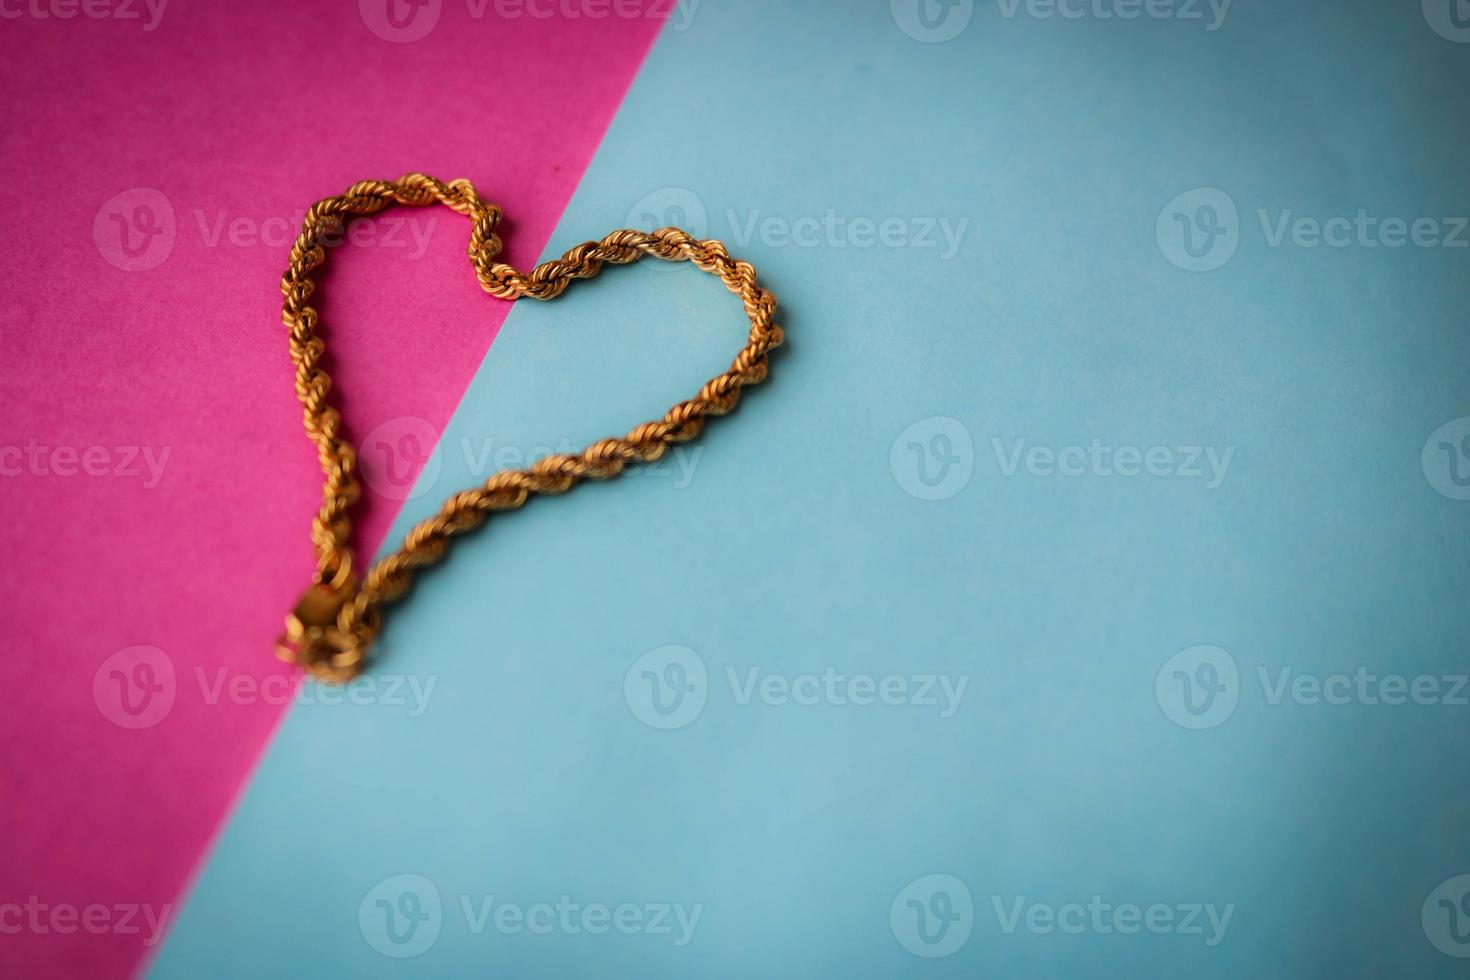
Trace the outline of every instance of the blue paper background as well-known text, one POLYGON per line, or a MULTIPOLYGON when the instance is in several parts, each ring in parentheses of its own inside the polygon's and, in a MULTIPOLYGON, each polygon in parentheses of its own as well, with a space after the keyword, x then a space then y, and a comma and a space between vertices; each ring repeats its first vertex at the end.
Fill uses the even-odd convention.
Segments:
MULTIPOLYGON (((293 708, 152 969, 157 977, 284 975, 569 977, 1462 976, 1464 964, 1430 945, 1420 907, 1440 883, 1470 871, 1469 706, 1269 703, 1257 672, 1463 674, 1470 504, 1435 492, 1419 459, 1432 431, 1470 413, 1467 248, 1271 245, 1257 215, 1446 217, 1470 212, 1464 100, 1470 46, 1440 38, 1414 3, 1234 3, 1219 30, 1181 19, 1040 19, 981 2, 957 38, 926 44, 901 32, 888 5, 703 1, 687 31, 665 30, 564 217, 547 255, 652 212, 690 222, 753 262, 779 297, 791 344, 774 358, 772 378, 686 451, 694 473, 627 477, 495 519, 392 612, 373 670, 437 685, 420 717, 389 703, 293 708), (472 932, 459 901, 553 902, 702 904, 692 942, 656 935, 472 932), (725 673, 963 675, 969 686, 952 717, 925 705, 739 704, 725 673), (1094 437, 1111 446, 1234 447, 1225 478, 1003 475, 992 443, 1085 447, 1094 437), (1234 905, 1226 936, 1004 931, 992 904, 1089 902, 1234 905), (1228 649, 1240 672, 1234 715, 1204 731, 1176 726, 1155 695, 1156 676, 1175 653, 1204 643, 1228 649), (1195 188, 1220 188, 1238 208, 1238 251, 1217 270, 1189 273, 1169 262, 1155 229, 1166 202, 1195 188), (975 905, 969 941, 943 959, 911 956, 890 924, 890 906, 909 882, 934 873, 963 880, 975 905), (704 711, 675 731, 644 725, 624 697, 625 674, 645 653, 673 644, 693 649, 709 671, 704 711), (849 231, 808 247, 745 231, 751 219, 825 217, 969 220, 959 249, 856 244, 849 231), (442 901, 437 941, 410 960, 379 955, 358 920, 377 883, 404 873, 424 877, 442 901), (972 442, 970 481, 946 500, 920 500, 893 444, 914 423, 925 446, 953 418, 972 442)), ((708 276, 644 263, 579 284, 555 304, 518 304, 444 436, 441 473, 400 516, 392 542, 452 491, 484 478, 463 451, 584 444, 655 416, 726 365, 747 330, 738 303, 708 276)))

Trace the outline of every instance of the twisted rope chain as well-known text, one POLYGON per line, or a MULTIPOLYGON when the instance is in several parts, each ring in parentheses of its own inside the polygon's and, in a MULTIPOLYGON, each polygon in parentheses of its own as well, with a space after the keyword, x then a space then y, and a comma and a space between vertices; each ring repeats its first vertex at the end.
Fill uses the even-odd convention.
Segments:
POLYGON ((315 204, 306 215, 282 282, 284 323, 288 327, 297 394, 303 406, 305 430, 316 447, 324 474, 323 501, 311 528, 318 567, 313 582, 290 617, 277 646, 278 655, 328 681, 346 681, 361 671, 365 654, 382 627, 382 608, 407 593, 414 573, 445 558, 451 539, 480 527, 492 512, 518 509, 534 494, 563 494, 584 479, 602 480, 618 476, 629 463, 658 461, 671 446, 698 436, 707 417, 726 414, 736 407, 742 387, 759 383, 767 377, 767 354, 783 342, 782 329, 773 322, 776 296, 759 286, 752 265, 731 258, 719 240, 697 240, 675 227, 656 231, 618 230, 599 241, 581 244, 525 274, 495 260, 502 248, 496 229, 502 215, 498 206, 482 201, 468 180, 444 182, 419 174, 409 174, 396 181, 364 181, 315 204), (450 496, 436 516, 413 527, 399 551, 375 563, 360 583, 354 570, 350 510, 360 497, 356 450, 341 434, 341 413, 327 400, 333 382, 321 365, 325 346, 318 333, 319 314, 308 302, 317 287, 311 273, 325 261, 325 237, 340 231, 349 216, 373 214, 395 203, 420 207, 437 201, 472 219, 468 253, 484 291, 500 299, 553 299, 575 280, 596 276, 605 263, 628 264, 648 254, 668 261, 686 260, 716 276, 741 299, 752 326, 747 342, 727 371, 709 380, 695 397, 674 406, 660 420, 639 425, 623 437, 600 440, 577 454, 549 455, 527 469, 498 472, 479 487, 450 496))

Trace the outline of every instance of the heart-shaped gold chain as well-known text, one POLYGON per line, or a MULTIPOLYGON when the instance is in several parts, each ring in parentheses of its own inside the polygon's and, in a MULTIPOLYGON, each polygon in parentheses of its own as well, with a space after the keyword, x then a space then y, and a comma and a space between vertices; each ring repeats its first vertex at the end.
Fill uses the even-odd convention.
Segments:
POLYGON ((495 232, 502 213, 496 205, 482 201, 468 180, 444 182, 419 174, 409 174, 396 181, 365 181, 314 205, 307 214, 282 281, 284 323, 288 327, 297 394, 303 406, 306 432, 317 448, 324 475, 323 502, 311 529, 318 567, 313 582, 286 621, 286 630, 277 642, 277 654, 327 681, 342 682, 361 672, 366 652, 382 627, 382 607, 407 593, 414 571, 442 560, 452 538, 480 527, 492 512, 518 509, 534 494, 561 494, 585 479, 610 479, 630 464, 658 460, 670 446, 698 436, 706 418, 734 410, 742 387, 759 383, 768 375, 768 353, 783 343, 782 329, 773 322, 776 296, 759 286, 752 265, 731 258, 720 241, 695 239, 676 227, 654 231, 618 230, 599 241, 581 244, 525 274, 495 260, 502 246, 495 232), (324 241, 352 216, 373 214, 394 203, 423 206, 437 201, 472 219, 468 252, 482 287, 493 296, 511 301, 527 296, 544 301, 562 294, 574 279, 595 277, 605 263, 626 264, 648 255, 669 261, 686 260, 717 276, 740 297, 752 325, 747 342, 728 370, 707 382, 695 397, 672 407, 661 420, 640 425, 623 437, 600 440, 578 454, 549 455, 528 469, 498 472, 480 487, 450 496, 436 516, 413 527, 399 551, 376 562, 360 581, 354 570, 350 510, 360 495, 356 450, 341 434, 341 415, 328 401, 332 380, 321 366, 324 350, 317 311, 307 303, 317 286, 310 275, 325 259, 324 241))

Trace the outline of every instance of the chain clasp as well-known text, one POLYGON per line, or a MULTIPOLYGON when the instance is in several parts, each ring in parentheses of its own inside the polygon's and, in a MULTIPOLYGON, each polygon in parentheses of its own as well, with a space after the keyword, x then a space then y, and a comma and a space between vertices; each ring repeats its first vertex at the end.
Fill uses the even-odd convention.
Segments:
POLYGON ((281 660, 302 666, 320 680, 340 683, 355 677, 361 668, 362 652, 356 638, 338 627, 339 617, 347 602, 357 591, 349 573, 344 583, 313 583, 301 596, 292 612, 285 618, 285 630, 276 641, 276 653, 281 660))

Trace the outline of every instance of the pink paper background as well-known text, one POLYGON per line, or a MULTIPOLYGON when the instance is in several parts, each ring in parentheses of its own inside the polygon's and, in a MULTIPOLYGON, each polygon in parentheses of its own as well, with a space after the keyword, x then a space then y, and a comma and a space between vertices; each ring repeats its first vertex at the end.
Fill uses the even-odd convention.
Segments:
MULTIPOLYGON (((282 697, 247 693, 264 678, 291 676, 271 655, 272 638, 313 568, 307 533, 321 481, 293 393, 277 286, 301 210, 357 180, 420 170, 443 178, 468 177, 508 214, 503 233, 510 262, 534 263, 662 20, 501 17, 495 7, 445 0, 436 27, 419 41, 392 44, 367 27, 388 1, 206 3, 172 0, 152 30, 144 3, 130 5, 142 19, 34 16, 49 0, 0 22, 0 213, 4 224, 0 452, 4 563, 0 563, 7 691, 0 717, 0 905, 44 902, 43 931, 0 917, 0 976, 121 976, 137 968, 149 952, 143 936, 54 929, 57 906, 173 904, 283 710, 282 697), (161 650, 174 671, 172 708, 144 728, 124 729, 103 661, 138 644, 161 650), (140 259, 166 258, 143 271, 120 250, 119 224, 160 229, 140 259), (246 695, 209 702, 195 672, 244 679, 246 695), (130 446, 168 454, 155 487, 130 446)), ((481 293, 464 253, 468 222, 446 209, 392 209, 429 236, 420 258, 415 238, 337 249, 329 259, 319 300, 349 430, 359 437, 379 424, 443 426, 509 308, 481 293)), ((363 548, 375 547, 398 504, 372 494, 358 530, 363 548)), ((352 828, 301 827, 302 834, 351 835, 352 828)))

